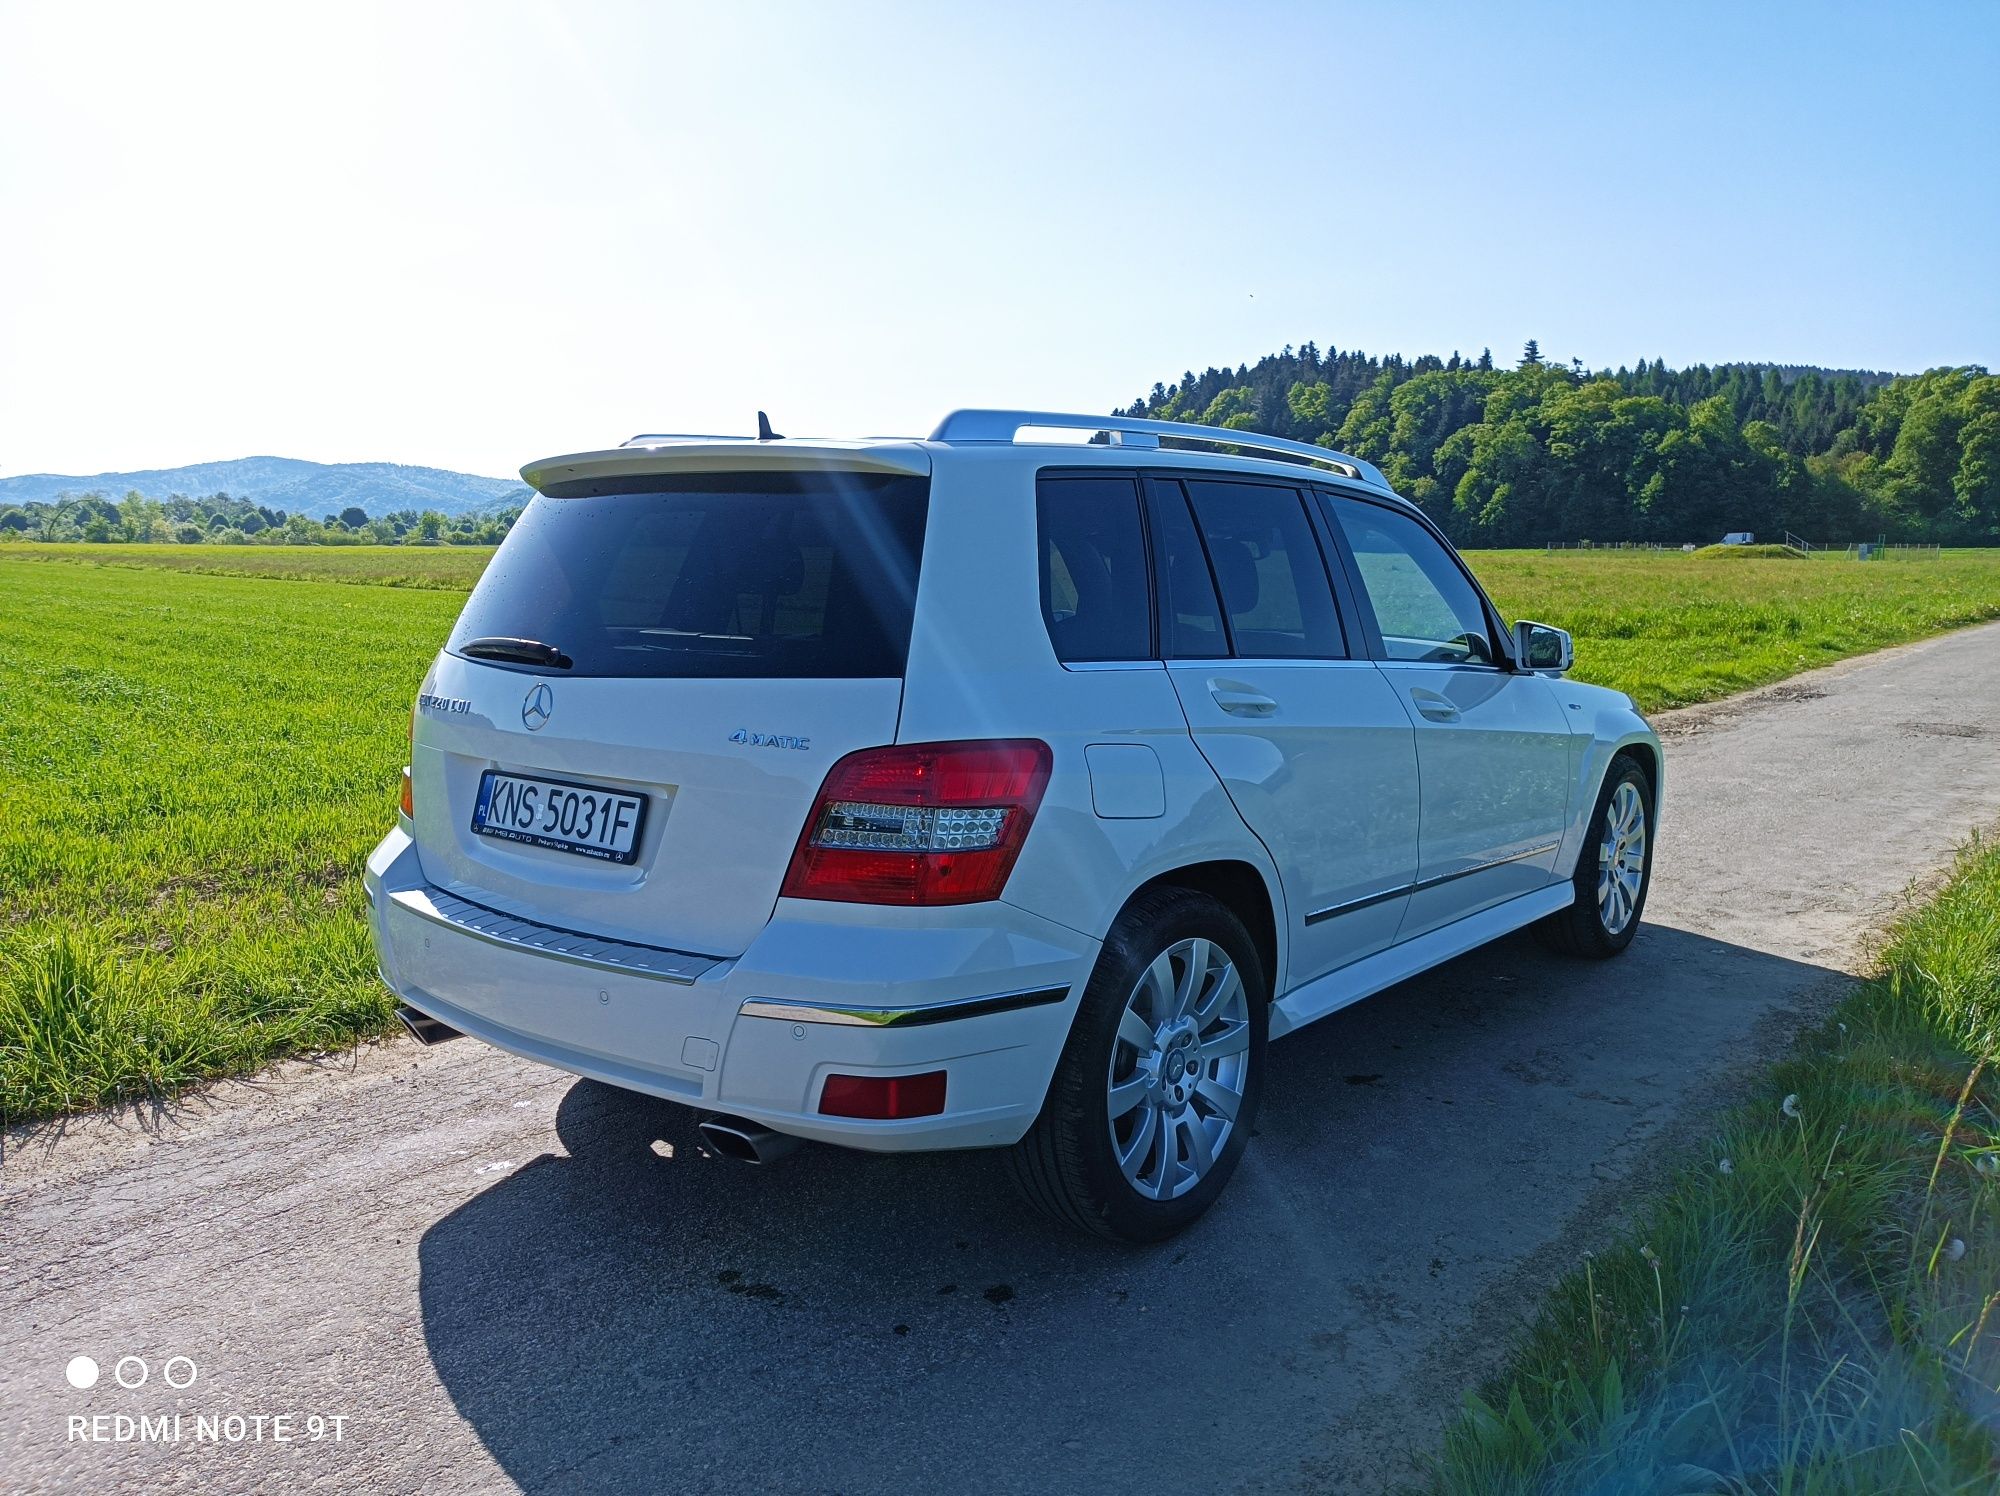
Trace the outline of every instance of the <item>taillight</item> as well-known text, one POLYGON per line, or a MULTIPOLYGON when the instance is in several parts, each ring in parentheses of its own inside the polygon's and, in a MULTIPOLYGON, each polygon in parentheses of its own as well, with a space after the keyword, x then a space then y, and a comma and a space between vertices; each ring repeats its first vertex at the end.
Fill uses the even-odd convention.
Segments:
POLYGON ((1047 785, 1052 758, 1048 745, 1036 740, 986 740, 889 746, 859 751, 840 759, 829 772, 796 846, 781 892, 788 897, 903 905, 947 905, 993 900, 1001 895, 1047 785))

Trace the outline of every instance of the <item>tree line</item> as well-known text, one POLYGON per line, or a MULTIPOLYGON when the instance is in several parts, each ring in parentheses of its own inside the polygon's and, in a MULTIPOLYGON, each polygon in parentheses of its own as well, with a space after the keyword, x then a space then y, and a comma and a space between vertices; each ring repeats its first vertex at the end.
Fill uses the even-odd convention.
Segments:
POLYGON ((518 507, 450 517, 436 510, 403 510, 373 518, 357 506, 318 518, 261 505, 250 499, 221 492, 199 498, 176 494, 158 502, 132 490, 115 502, 96 492, 62 496, 52 502, 0 506, 0 539, 109 543, 359 545, 496 545, 521 511, 518 507))
POLYGON ((1748 363, 1669 370, 1661 359, 1599 372, 1548 361, 1531 340, 1514 368, 1502 369, 1486 351, 1475 359, 1381 357, 1302 346, 1238 368, 1188 372, 1174 385, 1158 384, 1122 414, 1264 431, 1327 446, 1373 462, 1461 545, 1517 546, 1559 541, 1713 542, 1727 531, 1792 532, 1820 544, 1875 538, 1973 545, 2000 544, 2000 380, 1978 366, 1935 369, 1916 377, 1748 363))

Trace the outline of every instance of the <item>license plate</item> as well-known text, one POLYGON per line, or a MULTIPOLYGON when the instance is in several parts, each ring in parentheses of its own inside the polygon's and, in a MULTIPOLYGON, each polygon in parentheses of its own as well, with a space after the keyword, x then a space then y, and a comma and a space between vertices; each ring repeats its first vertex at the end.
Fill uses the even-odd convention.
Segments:
POLYGON ((475 833, 617 863, 634 862, 646 808, 646 797, 582 784, 490 770, 483 773, 470 827, 475 833))

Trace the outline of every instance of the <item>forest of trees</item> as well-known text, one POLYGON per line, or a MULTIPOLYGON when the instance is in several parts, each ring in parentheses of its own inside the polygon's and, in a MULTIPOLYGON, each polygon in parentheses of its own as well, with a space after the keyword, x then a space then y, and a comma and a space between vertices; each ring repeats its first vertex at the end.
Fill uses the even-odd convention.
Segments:
POLYGON ((206 544, 497 544, 520 512, 519 507, 449 517, 435 510, 406 510, 372 518, 357 506, 318 518, 259 505, 252 500, 223 493, 193 498, 176 494, 158 502, 133 491, 117 502, 93 492, 23 505, 0 505, 0 540, 206 544))
POLYGON ((2000 380, 1979 366, 1936 370, 1915 377, 1749 364, 1669 370, 1660 359, 1604 372, 1548 363, 1531 341, 1514 369, 1497 368, 1492 358, 1382 357, 1303 346, 1236 368, 1187 373, 1119 413, 1263 431, 1318 443, 1374 462, 1463 546, 1513 546, 1576 541, 1714 542, 1727 531, 1792 532, 1820 544, 1877 538, 1965 545, 2000 545, 2000 380))

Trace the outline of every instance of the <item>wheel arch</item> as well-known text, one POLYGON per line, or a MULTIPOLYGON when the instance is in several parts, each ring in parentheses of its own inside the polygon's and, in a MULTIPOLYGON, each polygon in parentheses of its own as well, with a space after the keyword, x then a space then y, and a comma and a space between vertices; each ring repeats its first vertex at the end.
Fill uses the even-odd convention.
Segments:
POLYGON ((1206 894, 1230 909, 1246 925, 1266 978, 1267 999, 1274 1001, 1278 990, 1281 957, 1277 898, 1263 870, 1247 860, 1224 858, 1181 865, 1158 873, 1134 890, 1119 909, 1118 919, 1144 894, 1165 887, 1179 887, 1206 894))
POLYGON ((1646 779, 1656 826, 1660 817, 1665 773, 1664 755, 1658 737, 1637 713, 1624 709, 1600 716, 1594 732, 1578 734, 1579 759, 1573 770, 1572 798, 1563 845, 1554 870, 1560 877, 1571 877, 1592 836, 1590 821, 1609 774, 1620 757, 1631 757, 1646 779))
POLYGON ((1635 761, 1646 778, 1648 793, 1654 802, 1656 815, 1660 788, 1661 759, 1658 743, 1650 739, 1636 737, 1616 747, 1606 762, 1605 774, 1609 774, 1611 766, 1620 757, 1628 757, 1635 761))

